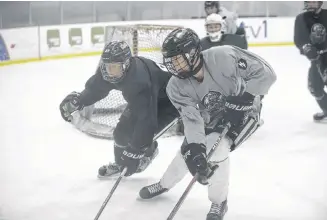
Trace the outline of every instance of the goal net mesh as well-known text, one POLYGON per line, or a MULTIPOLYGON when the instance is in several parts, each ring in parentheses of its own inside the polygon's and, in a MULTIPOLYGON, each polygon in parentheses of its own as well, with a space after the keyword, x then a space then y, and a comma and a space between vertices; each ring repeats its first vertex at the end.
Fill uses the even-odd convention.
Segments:
MULTIPOLYGON (((120 91, 114 90, 109 93, 108 96, 92 105, 84 108, 83 110, 73 113, 73 117, 72 124, 80 130, 88 134, 96 137, 113 139, 113 131, 118 121, 121 114, 127 105, 120 91)), ((161 46, 166 36, 173 30, 177 28, 177 26, 158 25, 147 25, 144 24, 140 25, 107 26, 105 29, 105 36, 106 42, 117 40, 123 40, 127 42, 132 50, 133 55, 145 57, 158 63, 162 63, 161 46)))

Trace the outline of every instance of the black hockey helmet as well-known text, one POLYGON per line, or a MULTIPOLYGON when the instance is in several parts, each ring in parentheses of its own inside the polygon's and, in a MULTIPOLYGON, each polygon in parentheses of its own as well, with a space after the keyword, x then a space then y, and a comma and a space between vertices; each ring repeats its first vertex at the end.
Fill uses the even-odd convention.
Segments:
POLYGON ((316 44, 321 44, 325 42, 326 38, 326 29, 323 25, 319 23, 316 23, 312 26, 310 36, 311 43, 315 45, 316 44))
POLYGON ((125 76, 128 69, 130 65, 130 59, 132 55, 130 48, 126 42, 124 41, 113 41, 107 44, 106 44, 102 53, 100 63, 100 68, 102 75, 103 79, 112 83, 117 83, 121 81, 125 76))
POLYGON ((207 15, 209 15, 213 13, 218 13, 220 8, 220 2, 218 1, 205 1, 204 4, 204 8, 207 15))
POLYGON ((203 59, 201 53, 200 39, 196 33, 192 29, 188 28, 177 28, 170 33, 165 39, 162 46, 162 50, 163 60, 164 64, 169 72, 175 76, 185 79, 194 75, 202 68, 203 64, 203 59))
POLYGON ((323 1, 304 1, 304 10, 316 13, 322 6, 323 5, 323 1))

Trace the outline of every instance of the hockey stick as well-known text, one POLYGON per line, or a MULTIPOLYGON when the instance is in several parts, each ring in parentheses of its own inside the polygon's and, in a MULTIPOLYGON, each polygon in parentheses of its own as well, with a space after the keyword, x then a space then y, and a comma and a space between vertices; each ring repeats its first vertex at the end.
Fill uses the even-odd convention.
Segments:
POLYGON ((122 179, 125 175, 127 171, 127 170, 126 166, 121 173, 119 177, 116 181, 110 192, 103 203, 95 218, 94 219, 94 220, 98 220, 104 209, 112 196, 119 184, 122 179))
MULTIPOLYGON (((125 167, 122 172, 121 172, 119 177, 116 181, 110 192, 103 203, 95 218, 94 219, 94 220, 98 220, 104 209, 112 196, 117 188, 122 179, 125 175, 127 171, 127 167, 125 167)), ((153 141, 155 141, 163 134, 172 127, 178 123, 179 119, 180 118, 176 118, 170 123, 162 130, 157 134, 155 136, 153 139, 153 141)))
MULTIPOLYGON (((198 175, 198 173, 196 173, 182 195, 173 209, 167 219, 168 220, 172 220, 178 211, 185 200, 187 196, 191 190, 195 183, 197 179, 198 175)), ((225 125, 224 129, 211 149, 208 154, 207 158, 208 162, 209 160, 219 145, 221 141, 225 136, 229 130, 230 126, 229 122, 228 124, 225 125)))

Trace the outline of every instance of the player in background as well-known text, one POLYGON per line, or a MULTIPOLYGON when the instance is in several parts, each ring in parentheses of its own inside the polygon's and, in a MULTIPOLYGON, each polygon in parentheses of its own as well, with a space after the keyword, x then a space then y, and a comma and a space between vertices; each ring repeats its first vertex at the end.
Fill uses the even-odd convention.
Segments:
POLYGON ((162 47, 162 53, 164 57, 164 63, 170 73, 177 77, 171 78, 167 86, 167 93, 174 106, 178 109, 183 121, 185 138, 180 150, 167 169, 160 181, 141 189, 140 198, 149 199, 168 191, 181 181, 188 171, 193 175, 198 174, 197 182, 208 186, 208 196, 212 204, 206 220, 222 220, 227 210, 227 199, 229 180, 229 153, 241 145, 258 127, 260 115, 258 111, 259 106, 255 102, 255 96, 266 95, 272 85, 276 80, 276 75, 268 63, 254 53, 232 46, 219 46, 200 52, 200 39, 192 29, 179 28, 170 33, 165 40, 162 47), (210 161, 207 161, 207 154, 213 146, 226 123, 231 123, 231 128, 216 150, 210 161))
POLYGON ((218 14, 213 13, 209 15, 208 15, 206 19, 205 20, 205 28, 207 33, 206 37, 202 38, 200 42, 202 50, 206 50, 214 46, 228 45, 232 45, 237 46, 243 49, 247 49, 248 48, 248 44, 245 36, 238 35, 234 34, 225 34, 226 30, 226 21, 218 14))
POLYGON ((95 74, 88 79, 85 85, 85 89, 81 93, 73 92, 66 97, 60 105, 61 114, 64 120, 69 121, 72 119, 72 113, 85 107, 93 104, 107 96, 111 90, 120 90, 128 104, 121 116, 113 134, 114 138, 114 149, 115 163, 110 163, 99 168, 98 175, 99 178, 108 177, 122 172, 123 168, 127 166, 127 171, 126 176, 143 171, 151 162, 158 153, 157 142, 153 142, 154 134, 158 132, 179 116, 178 112, 171 103, 165 91, 168 81, 171 75, 158 66, 155 62, 147 58, 132 56, 130 48, 125 41, 114 41, 107 44, 102 53, 100 61, 95 74))
POLYGON ((234 34, 241 35, 245 36, 245 29, 243 25, 241 25, 238 27, 236 22, 238 18, 238 16, 235 12, 231 12, 229 11, 225 8, 221 6, 219 1, 205 1, 204 6, 205 11, 207 16, 211 14, 219 14, 226 22, 226 29, 225 34, 234 34))
POLYGON ((313 119, 316 121, 321 121, 327 118, 327 94, 324 90, 324 88, 327 84, 327 53, 319 54, 319 52, 327 49, 327 40, 326 36, 327 22, 327 10, 322 8, 323 1, 304 1, 304 7, 305 11, 297 16, 295 20, 294 31, 294 42, 301 54, 305 55, 311 62, 308 74, 308 87, 311 93, 315 98, 318 104, 322 110, 322 112, 314 114, 313 119))

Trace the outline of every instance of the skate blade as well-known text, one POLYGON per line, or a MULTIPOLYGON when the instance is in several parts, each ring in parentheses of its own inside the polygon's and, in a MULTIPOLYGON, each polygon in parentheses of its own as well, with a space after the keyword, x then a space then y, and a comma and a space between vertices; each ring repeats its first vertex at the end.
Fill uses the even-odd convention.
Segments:
POLYGON ((324 118, 320 120, 314 120, 315 123, 322 124, 327 124, 327 117, 324 118))

